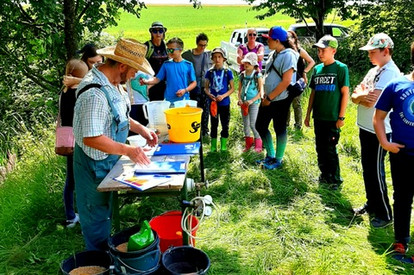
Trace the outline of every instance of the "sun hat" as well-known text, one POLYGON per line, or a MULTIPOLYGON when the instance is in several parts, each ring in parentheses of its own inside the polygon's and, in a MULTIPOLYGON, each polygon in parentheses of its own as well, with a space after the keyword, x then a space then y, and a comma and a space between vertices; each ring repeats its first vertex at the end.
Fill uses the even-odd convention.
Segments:
POLYGON ((329 47, 336 49, 338 47, 338 43, 337 39, 330 35, 326 35, 319 39, 320 40, 311 47, 316 48, 321 48, 323 49, 329 47))
POLYGON ((227 55, 225 50, 219 47, 217 47, 213 49, 211 53, 211 58, 212 58, 214 53, 221 53, 225 61, 226 60, 227 60, 226 54, 227 55))
POLYGON ((167 32, 167 28, 163 26, 162 22, 156 21, 155 22, 154 21, 149 29, 149 31, 150 33, 152 29, 160 29, 158 28, 164 29, 164 32, 167 32))
POLYGON ((365 46, 360 48, 360 50, 369 50, 387 48, 391 48, 391 50, 394 46, 394 44, 392 40, 387 34, 383 33, 378 33, 371 37, 368 42, 365 46))
POLYGON ((116 45, 97 50, 97 53, 105 57, 129 66, 142 71, 151 75, 155 74, 151 66, 145 57, 147 49, 146 45, 143 44, 133 39, 129 38, 121 38, 116 45))
POLYGON ((241 61, 243 63, 249 63, 253 66, 259 66, 258 63, 258 59, 257 54, 253 52, 248 52, 250 53, 247 53, 241 61))
POLYGON ((270 38, 273 40, 278 40, 282 42, 284 42, 288 40, 288 34, 286 30, 279 26, 274 26, 269 30, 268 34, 263 34, 262 36, 268 39, 270 38))

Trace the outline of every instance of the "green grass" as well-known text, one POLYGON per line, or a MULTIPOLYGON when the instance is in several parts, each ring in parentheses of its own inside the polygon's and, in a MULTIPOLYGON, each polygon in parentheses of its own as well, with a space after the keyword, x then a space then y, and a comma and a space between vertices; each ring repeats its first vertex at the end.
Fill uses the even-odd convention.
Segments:
MULTIPOLYGON (((149 5, 148 8, 143 10, 139 19, 129 14, 122 14, 121 19, 116 27, 112 27, 105 30, 107 32, 115 36, 131 37, 143 42, 150 40, 149 28, 154 21, 161 21, 168 30, 166 34, 166 40, 176 36, 180 37, 183 41, 186 49, 195 47, 195 38, 199 32, 205 32, 209 38, 209 49, 219 46, 221 41, 228 41, 233 30, 238 28, 251 27, 265 27, 269 28, 273 26, 278 25, 288 28, 290 24, 295 23, 295 19, 280 13, 272 17, 261 20, 256 19, 254 16, 265 13, 261 11, 254 11, 248 6, 204 6, 200 9, 195 9, 191 6, 167 6, 149 5)), ((328 21, 338 22, 333 16, 329 16, 328 21)), ((351 23, 346 23, 347 26, 351 23)))
MULTIPOLYGON (((264 156, 251 152, 242 154, 243 140, 241 117, 234 93, 232 99, 232 112, 228 153, 206 153, 205 158, 206 176, 210 184, 209 188, 202 190, 202 194, 210 194, 220 209, 202 223, 197 233, 196 246, 207 253, 211 261, 210 274, 412 274, 412 267, 395 262, 385 255, 393 239, 393 228, 371 229, 367 216, 355 218, 350 211, 352 207, 360 206, 366 200, 362 180, 359 150, 358 129, 355 124, 356 108, 351 102, 348 107, 345 124, 338 147, 344 184, 341 191, 332 191, 318 184, 317 179, 319 174, 314 146, 313 128, 298 132, 290 128, 284 168, 276 171, 260 170, 253 162, 264 156)), ((79 226, 70 231, 59 225, 64 219, 62 196, 65 168, 65 159, 53 153, 53 124, 47 129, 39 129, 37 134, 42 133, 41 140, 28 132, 14 137, 20 153, 16 168, 0 186, 0 274, 57 274, 63 260, 84 247, 79 226)), ((193 21, 187 18, 200 11, 188 8, 187 17, 178 17, 184 7, 155 7, 143 12, 142 22, 129 20, 124 14, 121 21, 129 21, 128 31, 146 41, 148 27, 152 21, 161 19, 171 32, 176 29, 178 36, 193 38, 199 32, 204 31, 209 34, 215 29, 219 34, 223 23, 227 29, 242 26, 237 23, 245 7, 230 21, 221 21, 215 24, 209 23, 216 12, 193 21), (200 22, 198 27, 179 29, 179 21, 186 19, 185 25, 194 26, 195 22, 200 22)), ((166 211, 178 208, 177 198, 154 198, 125 199, 121 214, 121 227, 126 228, 166 211)), ((191 164, 189 176, 200 181, 197 158, 191 164)), ((361 72, 354 73, 351 69, 352 87, 360 78, 361 72)), ((267 27, 277 23, 276 19, 270 19, 265 21, 267 27)), ((303 109, 306 109, 308 93, 304 95, 303 109)), ((210 149, 207 142, 203 148, 205 153, 210 149)), ((228 11, 224 20, 233 15, 228 11)), ((392 182, 388 172, 388 186, 392 182)), ((204 7, 204 11, 211 7, 204 7)))

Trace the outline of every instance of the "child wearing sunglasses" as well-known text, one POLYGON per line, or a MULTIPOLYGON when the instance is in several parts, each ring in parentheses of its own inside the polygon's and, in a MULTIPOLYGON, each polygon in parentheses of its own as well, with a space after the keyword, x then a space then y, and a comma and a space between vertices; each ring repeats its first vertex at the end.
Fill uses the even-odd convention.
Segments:
POLYGON ((170 60, 164 62, 156 76, 148 80, 141 79, 140 81, 141 85, 154 85, 162 81, 166 81, 166 87, 164 95, 166 101, 172 102, 189 99, 189 94, 197 85, 194 67, 192 63, 183 59, 181 55, 184 45, 183 41, 177 37, 171 39, 167 43, 167 52, 170 60))

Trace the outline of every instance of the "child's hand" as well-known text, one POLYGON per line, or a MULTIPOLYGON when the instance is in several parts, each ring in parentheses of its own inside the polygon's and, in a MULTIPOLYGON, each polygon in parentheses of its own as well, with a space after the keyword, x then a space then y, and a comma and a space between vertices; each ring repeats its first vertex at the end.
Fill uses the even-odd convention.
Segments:
POLYGON ((147 85, 146 81, 144 81, 146 80, 141 77, 139 80, 140 85, 147 85))
POLYGON ((208 96, 212 101, 216 101, 216 97, 210 93, 209 92, 208 96))
POLYGON ((237 106, 241 106, 243 103, 244 102, 240 99, 239 99, 237 104, 239 105, 237 106))
POLYGON ((180 97, 185 96, 183 95, 187 92, 186 91, 185 89, 181 89, 177 91, 176 94, 179 98, 180 97))
POLYGON ((310 117, 308 116, 306 116, 304 121, 304 125, 307 127, 310 127, 310 117))
POLYGON ((225 98, 224 97, 223 95, 219 95, 216 97, 216 101, 220 102, 221 101, 225 98))
POLYGON ((385 144, 381 146, 385 149, 384 150, 394 153, 398 153, 401 149, 405 147, 404 145, 392 142, 388 142, 385 144))

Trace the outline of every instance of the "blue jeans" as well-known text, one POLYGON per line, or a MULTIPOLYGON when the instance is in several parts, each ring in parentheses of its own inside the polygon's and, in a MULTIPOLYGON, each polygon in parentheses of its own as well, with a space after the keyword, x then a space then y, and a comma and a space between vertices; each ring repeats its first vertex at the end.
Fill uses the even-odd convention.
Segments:
POLYGON ((92 159, 86 155, 80 147, 76 144, 74 155, 75 188, 77 196, 77 204, 83 236, 85 241, 87 250, 108 250, 107 242, 110 235, 111 229, 112 199, 112 192, 100 192, 96 190, 98 186, 118 160, 119 156, 111 155, 106 159, 98 161, 92 159))

